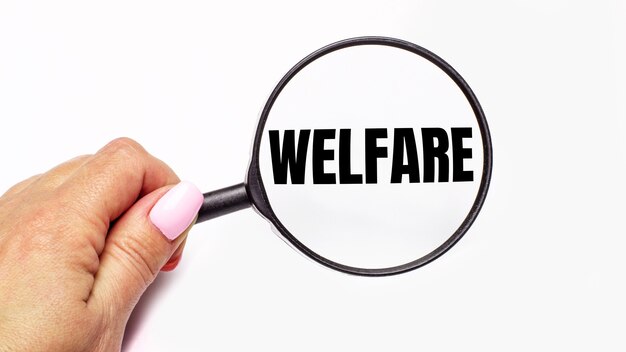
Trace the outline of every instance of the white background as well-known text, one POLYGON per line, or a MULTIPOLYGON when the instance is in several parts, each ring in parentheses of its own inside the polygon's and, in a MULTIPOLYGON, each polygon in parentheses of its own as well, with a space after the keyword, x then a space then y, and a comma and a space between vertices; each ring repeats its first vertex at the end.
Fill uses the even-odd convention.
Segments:
POLYGON ((243 181, 257 115, 277 80, 296 62, 311 51, 336 40, 359 35, 387 35, 406 39, 432 50, 454 66, 470 84, 486 112, 494 142, 494 170, 492 184, 483 212, 467 235, 446 256, 410 274, 386 278, 357 278, 329 271, 295 253, 271 232, 269 224, 249 210, 199 225, 192 231, 181 265, 175 272, 161 275, 131 318, 125 351, 430 351, 625 350, 626 243, 624 226, 626 181, 626 5, 620 1, 327 1, 219 1, 215 2, 169 1, 40 1, 0 1, 0 145, 2 160, 1 189, 78 154, 91 153, 116 136, 131 136, 205 191, 243 181))

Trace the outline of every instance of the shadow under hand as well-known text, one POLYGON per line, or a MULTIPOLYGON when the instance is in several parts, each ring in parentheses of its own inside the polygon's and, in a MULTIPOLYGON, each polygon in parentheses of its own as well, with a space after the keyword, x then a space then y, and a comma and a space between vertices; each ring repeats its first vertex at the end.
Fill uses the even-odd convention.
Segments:
POLYGON ((122 351, 126 351, 131 346, 134 339, 135 339, 141 325, 149 311, 156 305, 162 295, 172 283, 176 277, 171 273, 160 273, 153 282, 146 290, 135 307, 127 323, 122 344, 122 351))

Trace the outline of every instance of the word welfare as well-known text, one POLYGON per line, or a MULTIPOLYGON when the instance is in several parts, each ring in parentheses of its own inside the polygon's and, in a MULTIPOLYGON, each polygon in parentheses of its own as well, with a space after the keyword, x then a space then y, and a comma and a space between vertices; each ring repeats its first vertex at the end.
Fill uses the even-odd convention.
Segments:
MULTIPOLYGON (((325 162, 335 160, 335 149, 326 149, 325 142, 336 138, 336 129, 300 129, 296 147, 295 130, 284 130, 281 151, 280 135, 278 130, 269 130, 270 150, 275 184, 287 184, 289 174, 292 184, 304 184, 306 163, 310 137, 312 131, 312 180, 314 184, 337 184, 337 178, 340 184, 378 184, 378 158, 389 158, 388 147, 379 145, 379 140, 388 138, 388 130, 384 128, 367 128, 364 135, 365 174, 353 173, 351 166, 351 129, 340 129, 338 139, 338 174, 325 170, 325 162)), ((464 159, 472 159, 472 149, 463 147, 463 140, 472 138, 472 129, 467 127, 450 129, 450 137, 444 128, 421 128, 423 168, 423 178, 420 179, 420 165, 418 159, 417 144, 413 128, 394 128, 391 158, 391 183, 401 183, 406 174, 410 183, 435 183, 435 170, 437 165, 437 182, 449 182, 450 158, 447 152, 452 151, 452 182, 465 182, 474 180, 473 170, 464 170, 464 159)))

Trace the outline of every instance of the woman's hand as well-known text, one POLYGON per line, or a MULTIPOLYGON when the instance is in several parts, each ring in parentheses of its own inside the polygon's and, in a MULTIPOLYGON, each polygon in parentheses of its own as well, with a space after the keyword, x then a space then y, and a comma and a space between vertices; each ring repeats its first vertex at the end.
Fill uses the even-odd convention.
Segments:
POLYGON ((181 181, 166 164, 147 153, 138 143, 125 137, 111 142, 95 154, 78 157, 62 164, 43 174, 32 177, 12 187, 0 199, 0 351, 119 351, 127 320, 139 298, 161 270, 172 270, 180 259, 187 233, 202 202, 202 195, 195 186, 181 181))

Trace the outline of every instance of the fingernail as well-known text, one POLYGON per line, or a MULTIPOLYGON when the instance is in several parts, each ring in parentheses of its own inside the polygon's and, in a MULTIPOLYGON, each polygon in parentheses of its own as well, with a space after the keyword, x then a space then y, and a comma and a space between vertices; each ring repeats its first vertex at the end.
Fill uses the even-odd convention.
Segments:
POLYGON ((183 181, 168 191, 153 207, 149 215, 151 222, 170 240, 176 239, 191 223, 197 214, 200 207, 203 201, 203 195, 197 187, 189 182, 183 181))

